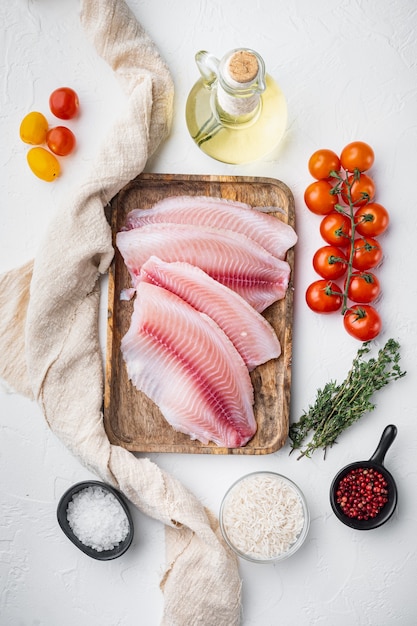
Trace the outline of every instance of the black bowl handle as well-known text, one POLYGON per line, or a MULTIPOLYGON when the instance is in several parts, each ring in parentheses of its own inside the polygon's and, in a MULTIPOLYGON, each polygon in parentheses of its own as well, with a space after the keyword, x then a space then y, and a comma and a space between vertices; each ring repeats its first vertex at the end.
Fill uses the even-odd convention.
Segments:
POLYGON ((388 425, 384 430, 381 437, 380 441, 374 453, 369 461, 382 465, 386 454, 388 450, 392 444, 397 434, 397 429, 395 425, 388 425))

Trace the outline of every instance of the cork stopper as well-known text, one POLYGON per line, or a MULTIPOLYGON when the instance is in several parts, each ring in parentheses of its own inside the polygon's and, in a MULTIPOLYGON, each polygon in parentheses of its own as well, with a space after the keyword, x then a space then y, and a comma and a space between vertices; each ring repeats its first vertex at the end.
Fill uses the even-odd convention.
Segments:
POLYGON ((246 50, 238 50, 230 58, 228 64, 228 71, 231 78, 238 83, 246 83, 251 82, 256 78, 259 68, 257 57, 251 52, 246 50))

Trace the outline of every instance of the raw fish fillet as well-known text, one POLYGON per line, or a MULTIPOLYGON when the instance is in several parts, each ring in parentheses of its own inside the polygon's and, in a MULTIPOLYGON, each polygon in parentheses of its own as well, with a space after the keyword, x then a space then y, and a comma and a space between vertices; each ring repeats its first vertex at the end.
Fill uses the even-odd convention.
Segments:
POLYGON ((173 428, 205 443, 212 441, 218 445, 230 448, 243 446, 251 439, 256 431, 256 423, 253 412, 253 390, 247 368, 239 354, 225 334, 208 316, 201 314, 179 297, 160 287, 141 281, 137 287, 137 293, 130 328, 122 340, 121 346, 129 377, 135 386, 145 394, 158 406, 165 418, 173 428))
POLYGON ((141 281, 158 285, 180 297, 197 310, 211 317, 226 334, 240 354, 250 371, 259 365, 279 356, 281 352, 280 344, 273 328, 263 316, 259 313, 238 294, 212 278, 202 270, 195 266, 182 262, 166 263, 153 255, 142 267, 139 277, 141 281))
POLYGON ((288 249, 292 247, 297 241, 297 236, 293 228, 272 215, 262 213, 245 203, 207 196, 179 196, 165 198, 154 205, 149 209, 137 209, 130 212, 126 219, 126 229, 138 228, 150 223, 160 222, 189 224, 217 228, 234 230, 255 240, 273 255, 283 260, 288 249))
POLYGON ((199 267, 216 280, 237 292, 260 313, 272 303, 284 297, 288 286, 290 271, 288 263, 272 255, 257 243, 243 235, 232 231, 191 225, 157 223, 117 233, 116 244, 131 275, 133 286, 136 286, 137 278, 144 263, 153 255, 167 262, 183 261, 199 267))

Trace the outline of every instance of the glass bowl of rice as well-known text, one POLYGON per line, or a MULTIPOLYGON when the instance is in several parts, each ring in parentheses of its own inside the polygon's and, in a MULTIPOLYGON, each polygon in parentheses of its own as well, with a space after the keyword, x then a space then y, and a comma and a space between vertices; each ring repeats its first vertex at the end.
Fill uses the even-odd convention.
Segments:
POLYGON ((254 563, 274 563, 292 556, 302 545, 306 538, 309 529, 310 519, 309 511, 304 495, 295 483, 286 477, 274 472, 260 471, 245 475, 230 486, 221 503, 219 519, 222 534, 229 547, 240 557, 254 563))
POLYGON ((92 558, 103 561, 111 560, 119 557, 125 553, 132 543, 134 531, 132 517, 126 501, 121 492, 106 483, 88 480, 80 482, 69 488, 61 497, 57 509, 57 516, 58 522, 65 535, 83 552, 92 558))

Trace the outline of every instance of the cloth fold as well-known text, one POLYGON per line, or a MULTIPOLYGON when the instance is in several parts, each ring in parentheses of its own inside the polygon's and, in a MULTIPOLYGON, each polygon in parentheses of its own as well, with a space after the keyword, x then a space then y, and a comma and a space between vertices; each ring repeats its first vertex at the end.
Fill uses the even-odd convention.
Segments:
POLYGON ((34 261, 0 276, 0 374, 13 388, 38 402, 50 428, 85 466, 99 477, 120 489, 141 511, 165 524, 167 563, 161 585, 164 595, 163 625, 168 626, 234 626, 240 622, 240 596, 241 586, 236 559, 222 541, 217 520, 180 482, 146 458, 138 458, 123 448, 111 445, 104 430, 102 413, 103 391, 102 357, 98 333, 98 321, 100 294, 100 276, 106 272, 113 256, 111 233, 103 209, 118 191, 142 171, 148 159, 166 137, 171 125, 173 86, 169 71, 153 43, 123 0, 81 0, 81 24, 97 51, 112 68, 127 96, 125 112, 111 130, 85 182, 53 219, 34 261))

